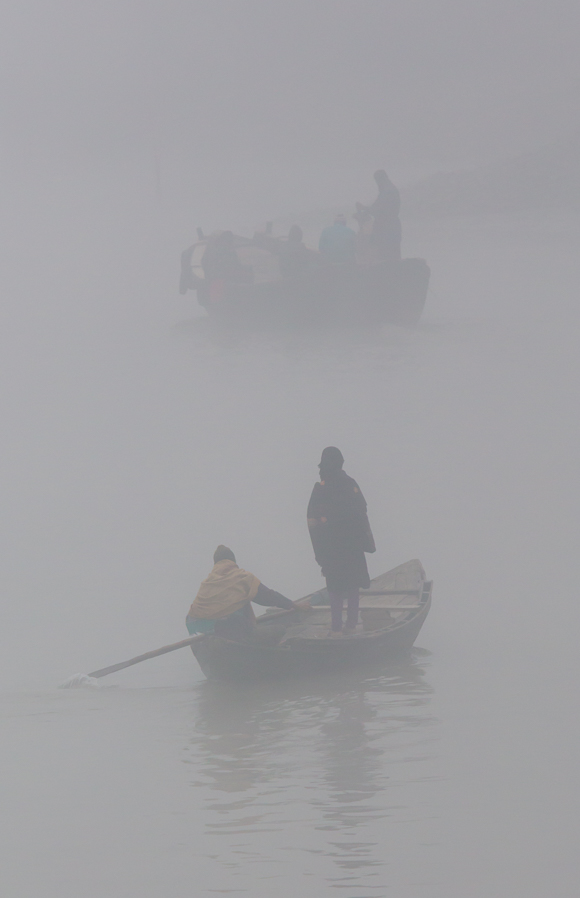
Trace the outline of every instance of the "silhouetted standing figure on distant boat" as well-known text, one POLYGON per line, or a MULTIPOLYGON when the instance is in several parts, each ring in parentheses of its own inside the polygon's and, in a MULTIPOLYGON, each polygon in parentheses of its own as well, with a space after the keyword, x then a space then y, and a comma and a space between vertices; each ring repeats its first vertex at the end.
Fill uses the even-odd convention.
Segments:
POLYGON ((379 262, 396 262, 401 260, 401 249, 402 231, 400 217, 400 196, 399 191, 391 181, 384 170, 379 170, 373 175, 379 191, 377 199, 369 207, 357 202, 357 217, 361 222, 361 226, 366 213, 375 219, 369 237, 369 248, 372 253, 372 261, 379 262))
POLYGON ((331 636, 352 635, 358 622, 360 588, 369 588, 370 580, 364 552, 374 553, 375 545, 367 514, 367 504, 356 482, 342 470, 344 461, 341 451, 335 447, 328 447, 323 450, 320 465, 320 482, 315 484, 308 507, 308 525, 316 560, 326 580, 331 608, 331 636), (347 601, 347 616, 344 631, 342 627, 342 613, 345 597, 347 601))

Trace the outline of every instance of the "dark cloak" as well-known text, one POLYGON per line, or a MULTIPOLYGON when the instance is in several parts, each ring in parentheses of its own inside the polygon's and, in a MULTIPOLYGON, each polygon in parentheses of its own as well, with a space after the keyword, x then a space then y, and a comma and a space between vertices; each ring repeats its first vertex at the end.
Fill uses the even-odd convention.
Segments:
POLYGON ((358 588, 369 588, 370 580, 364 552, 374 553, 375 546, 367 514, 367 504, 356 481, 341 470, 314 485, 308 508, 308 524, 316 561, 320 565, 329 590, 342 592, 358 588))

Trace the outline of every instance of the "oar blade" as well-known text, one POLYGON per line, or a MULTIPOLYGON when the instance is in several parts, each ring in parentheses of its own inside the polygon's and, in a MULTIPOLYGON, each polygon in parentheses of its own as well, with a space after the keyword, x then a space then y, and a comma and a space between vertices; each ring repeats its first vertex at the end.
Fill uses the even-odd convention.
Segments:
POLYGON ((59 687, 60 689, 87 688, 100 688, 100 684, 97 679, 88 675, 79 673, 73 675, 63 682, 59 687))

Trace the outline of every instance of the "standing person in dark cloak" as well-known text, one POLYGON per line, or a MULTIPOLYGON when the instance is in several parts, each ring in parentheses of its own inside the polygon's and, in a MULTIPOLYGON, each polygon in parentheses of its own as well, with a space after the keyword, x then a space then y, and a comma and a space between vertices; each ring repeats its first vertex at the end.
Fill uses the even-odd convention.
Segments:
POLYGON ((316 560, 326 581, 331 607, 331 636, 353 635, 358 621, 359 605, 359 588, 369 588, 370 581, 364 552, 372 553, 376 550, 367 514, 367 504, 356 482, 342 470, 344 461, 341 451, 335 447, 328 447, 323 450, 320 465, 320 482, 314 485, 307 512, 308 525, 316 560), (342 614, 345 597, 347 601, 347 616, 344 631, 342 625, 342 614))

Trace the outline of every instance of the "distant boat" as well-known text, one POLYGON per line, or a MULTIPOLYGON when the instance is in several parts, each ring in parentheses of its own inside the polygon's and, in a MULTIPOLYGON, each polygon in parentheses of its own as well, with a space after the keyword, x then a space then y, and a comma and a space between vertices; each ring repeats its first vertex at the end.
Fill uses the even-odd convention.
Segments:
POLYGON ((312 605, 312 610, 269 611, 258 618, 256 639, 245 642, 237 642, 208 634, 190 646, 206 678, 238 681, 244 679, 266 679, 296 676, 334 670, 345 670, 368 664, 388 661, 411 649, 429 611, 431 603, 432 581, 426 580, 422 564, 417 560, 412 560, 372 580, 369 590, 361 590, 360 611, 361 620, 354 635, 335 638, 327 636, 330 626, 330 609, 325 588, 306 597, 301 601, 312 605))
POLYGON ((383 323, 413 326, 419 322, 425 305, 431 272, 425 260, 417 258, 363 265, 315 265, 304 275, 284 278, 280 276, 277 256, 253 240, 236 236, 235 247, 239 259, 248 269, 252 282, 226 281, 208 283, 201 262, 209 238, 202 238, 182 253, 180 291, 196 290, 199 302, 213 319, 254 328, 285 326, 325 327, 335 325, 351 326, 362 325, 373 326, 383 323))

